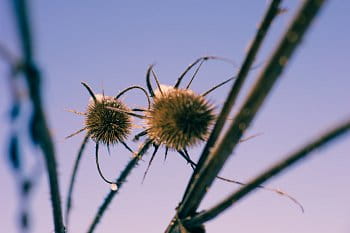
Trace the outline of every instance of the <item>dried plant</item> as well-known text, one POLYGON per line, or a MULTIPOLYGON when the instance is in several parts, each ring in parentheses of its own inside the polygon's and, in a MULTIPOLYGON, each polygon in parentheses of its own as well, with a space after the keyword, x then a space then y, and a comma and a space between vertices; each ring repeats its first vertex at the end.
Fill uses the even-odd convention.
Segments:
MULTIPOLYGON (((113 185, 97 212, 87 232, 94 232, 106 210, 135 167, 152 145, 154 149, 145 173, 145 176, 160 146, 176 151, 191 165, 194 171, 189 181, 180 203, 177 207, 173 218, 164 232, 169 233, 185 233, 206 232, 204 224, 218 216, 257 188, 269 189, 287 197, 299 204, 294 198, 279 190, 266 188, 263 184, 286 169, 312 154, 314 150, 319 149, 338 138, 350 130, 350 124, 348 120, 336 126, 314 139, 272 166, 246 184, 219 177, 219 173, 229 157, 242 139, 242 135, 250 125, 285 68, 318 13, 326 1, 322 0, 305 0, 279 42, 232 122, 224 132, 224 126, 240 92, 268 31, 277 15, 285 10, 280 8, 281 0, 272 0, 266 12, 237 75, 213 87, 200 95, 189 88, 205 60, 214 59, 225 60, 217 57, 208 56, 199 58, 185 69, 173 86, 161 85, 153 69, 153 65, 148 68, 146 76, 146 85, 149 93, 141 86, 132 86, 122 91, 115 97, 96 95, 86 83, 82 83, 92 97, 85 112, 71 111, 85 117, 85 126, 68 138, 85 131, 85 136, 77 155, 71 176, 65 211, 65 225, 63 219, 56 159, 52 140, 42 104, 41 89, 41 74, 34 55, 28 9, 25 0, 13 0, 13 4, 22 51, 21 59, 14 56, 4 46, 0 44, 0 56, 9 64, 12 77, 22 74, 27 86, 33 110, 29 118, 30 136, 33 144, 39 147, 44 157, 49 184, 55 233, 65 233, 68 229, 70 212, 72 208, 72 199, 78 168, 87 142, 91 139, 96 145, 95 155, 98 172, 104 181, 113 185), (108 146, 121 143, 133 156, 116 180, 111 181, 102 174, 98 160, 99 144, 108 146), (199 206, 216 178, 243 185, 240 189, 206 210, 198 211, 199 206), (214 106, 206 99, 206 95, 234 79, 232 86, 219 115, 214 112, 214 106), (139 89, 144 93, 148 101, 148 108, 131 108, 121 101, 120 97, 132 89, 139 89), (146 129, 133 137, 136 141, 143 137, 147 137, 135 153, 126 143, 132 132, 132 117, 142 118, 146 129), (201 143, 206 142, 198 162, 194 162, 190 157, 188 149, 201 143), (180 88, 183 78, 197 66, 186 88, 180 88), (153 76, 157 85, 157 90, 152 89, 151 76, 153 76)), ((23 175, 21 170, 22 162, 18 132, 11 131, 9 147, 9 160, 15 174, 23 175)), ((17 119, 21 102, 11 78, 9 80, 13 102, 11 124, 17 119)), ((34 184, 31 179, 20 179, 24 202, 29 200, 29 193, 34 184)), ((28 213, 23 211, 22 219, 23 231, 28 231, 28 213)))
POLYGON ((102 94, 95 95, 91 88, 87 84, 83 82, 83 85, 88 91, 91 96, 86 112, 78 112, 74 110, 68 110, 74 113, 85 116, 85 126, 81 129, 65 138, 70 138, 84 131, 87 131, 86 135, 78 152, 77 158, 76 158, 71 178, 67 197, 65 217, 66 221, 66 228, 68 228, 70 211, 72 206, 72 198, 74 186, 78 169, 85 146, 89 138, 93 140, 96 144, 95 155, 97 169, 100 176, 105 182, 111 185, 111 191, 117 191, 119 182, 113 182, 106 178, 103 174, 99 164, 99 144, 107 145, 108 151, 111 144, 112 145, 120 143, 130 152, 134 155, 134 151, 129 147, 125 141, 128 138, 132 128, 132 116, 138 116, 135 113, 120 100, 120 97, 129 91, 135 89, 139 89, 145 94, 148 101, 148 106, 150 102, 146 92, 142 87, 134 86, 129 87, 122 91, 115 97, 106 96, 102 94))

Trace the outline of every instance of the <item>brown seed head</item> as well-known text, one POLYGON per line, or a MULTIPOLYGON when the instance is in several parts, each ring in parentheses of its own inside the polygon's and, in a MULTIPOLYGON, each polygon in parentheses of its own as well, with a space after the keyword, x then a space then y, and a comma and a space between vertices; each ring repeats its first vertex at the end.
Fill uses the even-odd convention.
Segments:
POLYGON ((168 88, 161 93, 157 93, 150 110, 146 114, 146 124, 148 128, 148 136, 156 143, 160 145, 162 144, 173 149, 180 150, 195 145, 207 137, 210 125, 212 124, 215 117, 213 111, 213 107, 207 102, 205 98, 197 94, 190 90, 184 89, 180 89, 168 88))
POLYGON ((124 111, 129 111, 131 110, 119 100, 113 97, 96 95, 97 102, 90 100, 88 107, 85 122, 87 129, 87 134, 96 142, 100 142, 107 145, 114 144, 125 140, 130 133, 132 124, 131 123, 131 119, 129 115, 124 111), (106 107, 111 107, 121 109, 121 112, 109 109, 106 107))

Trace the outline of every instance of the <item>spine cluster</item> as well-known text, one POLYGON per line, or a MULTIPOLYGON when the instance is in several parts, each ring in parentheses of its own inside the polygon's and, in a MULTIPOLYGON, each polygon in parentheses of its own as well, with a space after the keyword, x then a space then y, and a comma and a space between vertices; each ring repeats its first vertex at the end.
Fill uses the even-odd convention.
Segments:
POLYGON ((213 108, 203 96, 197 94, 190 90, 170 88, 161 92, 157 92, 150 110, 146 114, 147 135, 155 142, 160 145, 165 145, 166 147, 178 150, 193 146, 201 141, 206 139, 209 129, 215 118, 213 111, 213 108))
POLYGON ((85 123, 88 135, 96 142, 100 142, 107 145, 114 144, 124 141, 130 133, 132 125, 131 121, 131 117, 125 112, 131 111, 128 107, 119 100, 113 97, 105 96, 97 96, 96 101, 90 101, 87 109, 85 123), (120 109, 120 111, 113 110, 109 108, 120 109))

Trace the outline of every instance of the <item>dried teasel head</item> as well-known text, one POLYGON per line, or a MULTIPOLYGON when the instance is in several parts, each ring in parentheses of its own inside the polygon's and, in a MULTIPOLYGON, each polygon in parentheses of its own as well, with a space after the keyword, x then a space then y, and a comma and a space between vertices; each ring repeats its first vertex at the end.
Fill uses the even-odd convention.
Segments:
MULTIPOLYGON (((87 131, 86 139, 84 140, 83 144, 87 143, 87 138, 91 138, 96 143, 95 152, 97 169, 100 176, 105 182, 111 184, 111 189, 115 192, 118 188, 117 184, 107 179, 102 173, 99 163, 99 145, 102 144, 106 145, 109 152, 109 145, 119 143, 123 145, 126 149, 132 153, 134 152, 126 143, 125 141, 130 134, 133 126, 132 121, 132 116, 141 116, 132 112, 140 109, 129 109, 119 98, 130 90, 137 89, 141 90, 145 95, 148 102, 148 106, 150 106, 150 101, 146 91, 144 88, 137 86, 131 86, 123 90, 115 97, 106 96, 103 94, 99 94, 95 95, 91 88, 86 83, 82 82, 82 84, 87 90, 91 97, 86 112, 78 112, 74 110, 68 110, 71 112, 85 116, 85 127, 70 135, 66 138, 72 137, 84 131, 87 131)), ((81 161, 78 158, 77 163, 81 161)), ((74 167, 77 168, 77 164, 74 167)))
MULTIPOLYGON (((190 165, 194 170, 197 165, 191 158, 187 148, 205 140, 209 133, 210 127, 214 122, 216 118, 214 112, 214 108, 204 97, 223 85, 235 79, 233 77, 214 86, 202 94, 197 94, 189 89, 192 82, 203 62, 209 59, 218 59, 215 57, 201 57, 187 67, 185 71, 180 76, 174 86, 161 85, 153 69, 153 64, 148 68, 146 76, 146 83, 151 97, 153 97, 153 102, 149 110, 145 112, 146 118, 146 130, 135 136, 136 141, 141 136, 147 135, 153 142, 154 150, 143 177, 143 181, 146 176, 154 157, 157 152, 160 145, 166 145, 166 150, 165 155, 167 154, 168 148, 175 149, 190 165), (199 62, 199 65, 185 89, 179 88, 181 82, 185 75, 199 62), (150 80, 151 73, 156 82, 158 88, 154 92, 150 80)), ((287 197, 299 206, 303 212, 303 206, 293 197, 282 191, 264 186, 259 187, 287 197)), ((242 185, 246 185, 245 183, 217 176, 217 178, 226 182, 242 185)), ((192 232, 205 232, 204 228, 202 226, 189 230, 192 232)), ((257 135, 248 138, 256 137, 257 135)))
POLYGON ((165 146, 172 149, 179 150, 193 146, 206 139, 208 135, 210 126, 213 124, 215 118, 214 107, 201 95, 199 95, 188 89, 180 89, 161 85, 162 87, 155 92, 154 100, 150 110, 146 112, 146 116, 147 134, 156 144, 165 146))
POLYGON ((88 106, 86 113, 85 122, 87 133, 95 142, 99 142, 103 144, 110 145, 125 141, 128 136, 131 133, 132 123, 130 115, 126 113, 131 111, 127 106, 118 99, 108 96, 97 94, 95 99, 91 99, 88 106), (110 108, 119 109, 120 111, 113 110, 110 108))
MULTIPOLYGON (((199 58, 187 67, 177 80, 174 86, 161 85, 153 69, 153 64, 148 69, 146 75, 146 85, 150 96, 153 100, 151 106, 145 113, 145 130, 135 135, 134 140, 139 140, 140 137, 147 136, 153 142, 154 150, 143 177, 143 181, 160 146, 165 146, 165 159, 169 148, 175 150, 189 162, 192 162, 188 155, 187 148, 194 146, 200 142, 206 140, 210 132, 210 129, 216 118, 213 105, 206 100, 207 95, 221 86, 233 80, 233 77, 214 86, 202 94, 198 94, 189 89, 202 64, 206 61, 210 59, 227 61, 227 59, 222 59, 218 57, 208 56, 199 58), (192 76, 189 82, 185 88, 180 88, 180 84, 188 72, 197 65, 199 64, 192 76), (157 91, 152 88, 151 77, 152 75, 157 85, 157 91)), ((190 163, 192 167, 196 165, 190 163)))

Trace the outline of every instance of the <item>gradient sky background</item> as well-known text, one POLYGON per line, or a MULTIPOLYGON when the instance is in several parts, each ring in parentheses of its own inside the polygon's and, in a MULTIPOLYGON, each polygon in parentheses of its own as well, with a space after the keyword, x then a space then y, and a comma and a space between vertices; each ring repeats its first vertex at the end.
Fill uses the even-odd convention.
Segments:
MULTIPOLYGON (((145 72, 149 64, 156 63, 156 71, 162 83, 173 84, 178 76, 190 62, 203 55, 215 55, 229 58, 240 64, 243 59, 245 51, 267 6, 266 1, 172 1, 113 1, 109 0, 59 1, 31 0, 33 27, 37 60, 43 72, 44 101, 56 146, 62 201, 65 202, 69 178, 78 147, 83 139, 83 134, 65 141, 64 137, 81 128, 83 123, 83 117, 65 111, 65 109, 85 110, 89 95, 79 82, 86 81, 98 94, 104 90, 106 95, 114 95, 130 85, 145 85, 145 72)), ((245 136, 263 132, 263 135, 241 144, 225 166, 221 176, 246 181, 303 144, 336 123, 350 116, 350 87, 349 68, 350 54, 349 1, 329 1, 269 97, 245 136)), ((350 233, 350 134, 329 146, 304 163, 296 166, 269 182, 268 186, 282 189, 299 200, 305 207, 304 215, 290 200, 267 191, 260 190, 250 195, 216 219, 206 224, 208 232, 229 233, 233 232, 248 233, 264 232, 275 233, 311 233, 350 233)), ((116 198, 95 232, 109 233, 116 232, 134 233, 163 232, 174 213, 174 209, 181 198, 192 170, 178 154, 171 152, 164 164, 162 148, 155 159, 145 182, 141 182, 150 154, 145 157, 116 198)), ((0 74, 4 83, 0 86, 0 149, 1 153, 0 174, 0 232, 17 232, 16 226, 18 207, 17 186, 7 162, 7 142, 9 134, 8 115, 10 96, 6 79, 8 67, 0 60, 0 74)), ((109 188, 98 176, 93 155, 94 144, 90 143, 83 158, 74 195, 74 207, 71 218, 71 233, 85 232, 109 188)), ((46 176, 43 175, 32 202, 33 232, 44 233, 54 232, 46 176)), ((193 90, 201 92, 236 73, 238 69, 217 60, 205 64, 193 84, 193 90)), ((284 5, 289 11, 276 19, 256 63, 265 62, 301 1, 285 1, 284 5)), ((0 4, 0 41, 15 54, 19 54, 17 37, 10 2, 3 0, 0 4)), ((130 155, 123 147, 114 146, 110 157, 104 149, 101 153, 101 165, 107 177, 116 177, 129 159, 130 155)), ((209 207, 239 187, 217 180, 199 209, 209 207)), ((210 100, 220 108, 229 89, 229 85, 209 95, 210 100)), ((130 92, 124 99, 131 106, 142 106, 146 103, 143 96, 137 92, 130 92)), ((29 164, 41 156, 37 150, 24 142, 24 154, 29 164)), ((252 71, 241 98, 241 102, 262 67, 252 71)), ((200 146, 190 151, 196 160, 201 150, 200 146)), ((134 149, 138 145, 130 143, 134 149)))

